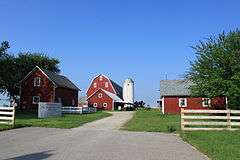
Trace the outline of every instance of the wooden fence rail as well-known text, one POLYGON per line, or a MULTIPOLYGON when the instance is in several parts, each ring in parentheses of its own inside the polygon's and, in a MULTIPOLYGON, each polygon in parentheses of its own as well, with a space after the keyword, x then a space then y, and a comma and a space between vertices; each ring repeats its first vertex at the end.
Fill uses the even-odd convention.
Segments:
POLYGON ((181 129, 185 131, 204 130, 240 130, 240 110, 186 110, 182 108, 181 111, 181 129))
POLYGON ((14 125, 15 121, 15 107, 0 107, 0 124, 3 124, 14 125))
POLYGON ((62 113, 75 114, 82 114, 83 110, 82 107, 74 107, 68 106, 70 107, 62 107, 62 113))

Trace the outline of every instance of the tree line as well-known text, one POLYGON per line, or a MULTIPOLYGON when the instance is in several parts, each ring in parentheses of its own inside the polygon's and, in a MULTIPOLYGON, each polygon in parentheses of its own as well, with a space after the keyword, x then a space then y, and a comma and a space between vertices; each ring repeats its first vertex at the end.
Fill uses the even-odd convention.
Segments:
POLYGON ((10 97, 15 99, 19 94, 19 82, 36 66, 38 66, 43 69, 49 70, 56 73, 60 72, 59 65, 60 61, 58 59, 49 57, 45 54, 41 53, 21 52, 15 55, 16 54, 10 54, 8 51, 10 47, 9 42, 5 41, 1 43, 0 48, 0 93, 8 94, 10 97))

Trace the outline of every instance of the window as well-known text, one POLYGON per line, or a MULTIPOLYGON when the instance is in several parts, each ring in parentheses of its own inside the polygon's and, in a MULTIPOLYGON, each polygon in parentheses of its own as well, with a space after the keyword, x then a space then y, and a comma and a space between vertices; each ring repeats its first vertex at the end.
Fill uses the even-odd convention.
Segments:
POLYGON ((100 76, 99 80, 100 79, 101 82, 103 80, 103 76, 100 76))
POLYGON ((94 103, 93 106, 96 107, 99 105, 96 103, 94 103))
POLYGON ((105 82, 105 87, 108 88, 109 84, 108 86, 108 82, 105 82))
POLYGON ((75 104, 75 100, 73 98, 72 100, 72 106, 76 105, 75 104))
POLYGON ((179 107, 187 107, 187 98, 179 98, 179 107))
POLYGON ((209 107, 211 103, 211 100, 208 98, 202 98, 202 106, 205 107, 209 107))
POLYGON ((35 104, 38 104, 40 101, 40 96, 33 96, 33 102, 31 103, 35 104))
POLYGON ((62 102, 62 98, 58 97, 58 103, 61 103, 62 102))
POLYGON ((35 77, 34 80, 34 86, 40 86, 41 84, 41 78, 39 77, 35 77))
POLYGON ((102 98, 102 93, 99 93, 98 96, 98 98, 102 98))
POLYGON ((106 108, 107 107, 107 103, 103 103, 103 107, 106 108))
POLYGON ((97 83, 96 82, 93 84, 94 88, 97 88, 97 83))

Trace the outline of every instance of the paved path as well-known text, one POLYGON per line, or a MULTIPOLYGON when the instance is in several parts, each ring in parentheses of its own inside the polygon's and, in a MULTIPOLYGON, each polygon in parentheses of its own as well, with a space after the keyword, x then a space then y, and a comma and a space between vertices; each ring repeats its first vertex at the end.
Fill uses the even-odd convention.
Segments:
POLYGON ((132 117, 133 112, 114 112, 113 116, 87 124, 81 127, 73 129, 60 129, 38 128, 34 127, 28 128, 24 128, 0 132, 0 159, 33 160, 43 160, 47 159, 62 160, 141 160, 202 160, 207 159, 206 157, 194 149, 188 144, 184 143, 179 137, 169 134, 156 133, 134 132, 120 131, 118 130, 120 126, 132 117))

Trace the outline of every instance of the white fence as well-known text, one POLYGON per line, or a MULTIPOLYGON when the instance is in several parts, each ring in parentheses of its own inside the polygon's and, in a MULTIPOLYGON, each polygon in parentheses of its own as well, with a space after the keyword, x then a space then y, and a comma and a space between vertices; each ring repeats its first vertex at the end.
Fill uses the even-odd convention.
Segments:
POLYGON ((182 107, 181 112, 181 129, 185 131, 204 130, 240 130, 240 110, 184 110, 182 107))
POLYGON ((55 103, 43 102, 39 102, 38 105, 38 118, 43 118, 54 117, 58 117, 62 116, 62 108, 61 110, 62 104, 60 103, 55 103))
POLYGON ((70 107, 64 106, 66 107, 62 107, 62 113, 73 114, 82 114, 82 107, 74 107, 68 106, 70 107))
POLYGON ((15 108, 14 106, 12 107, 0 107, 0 124, 5 124, 14 125, 15 121, 15 108))
POLYGON ((80 114, 95 113, 97 111, 96 107, 79 107, 65 106, 66 107, 62 107, 62 113, 69 114, 80 114))

